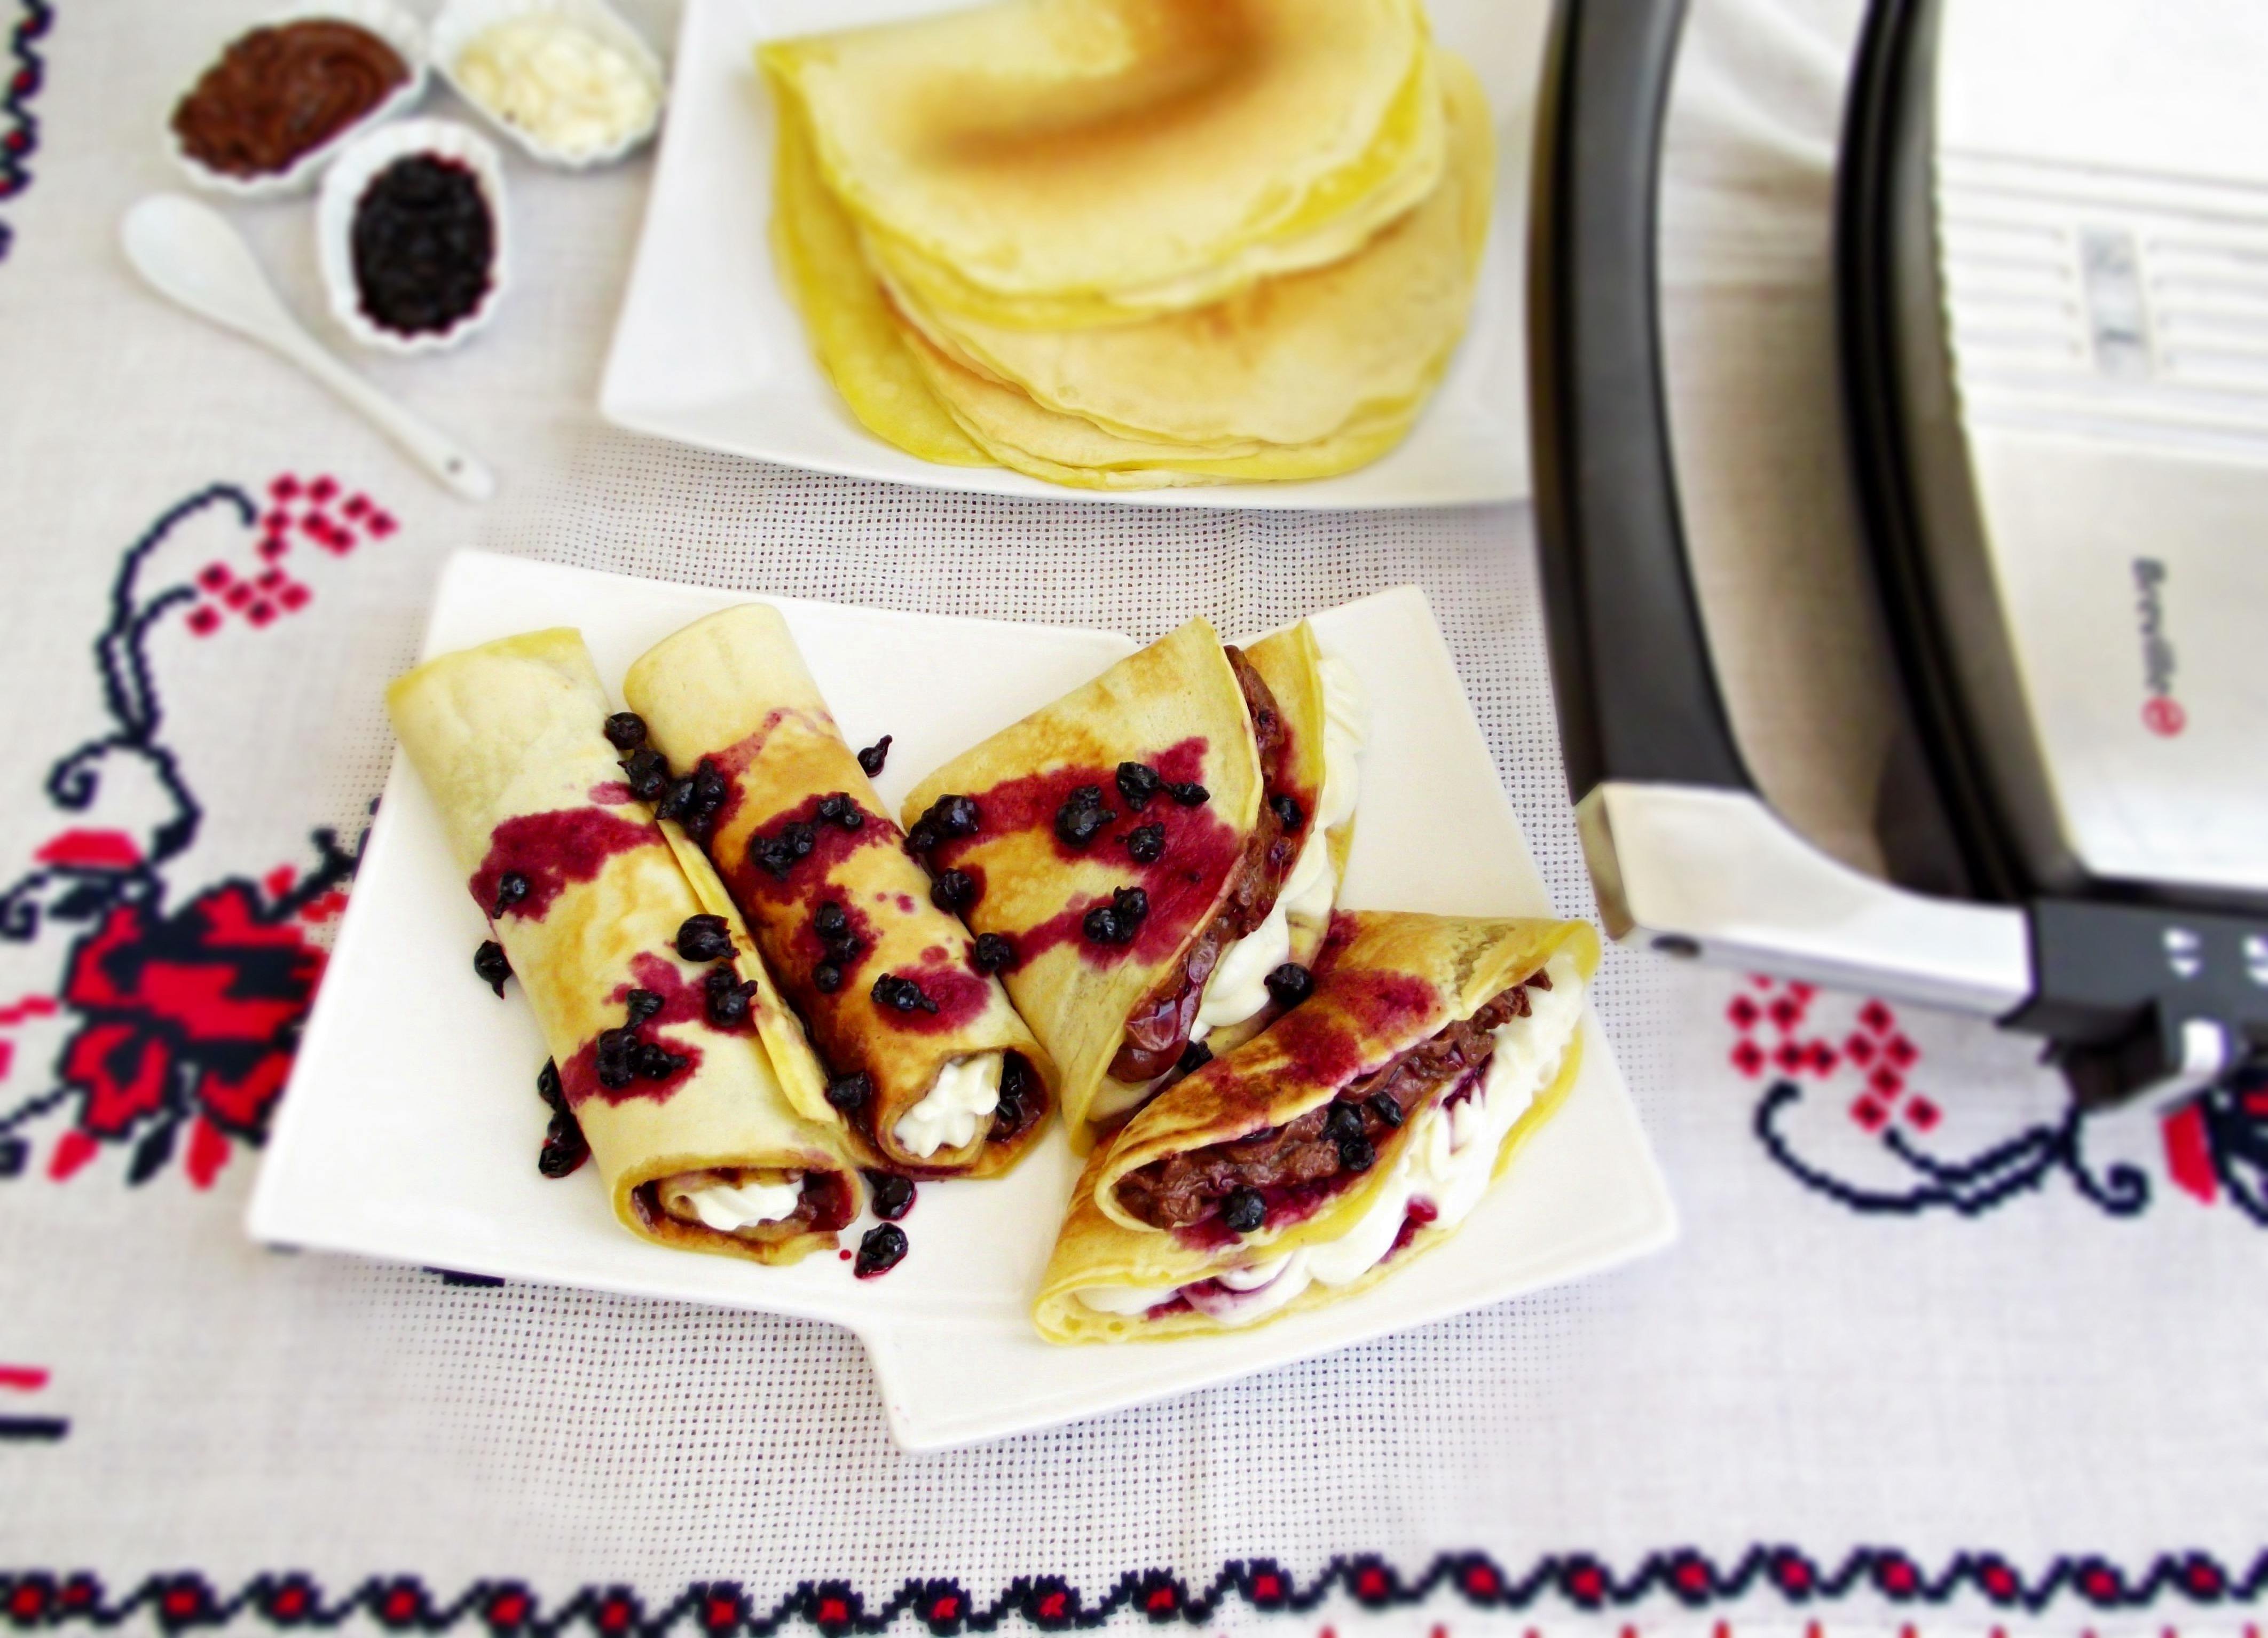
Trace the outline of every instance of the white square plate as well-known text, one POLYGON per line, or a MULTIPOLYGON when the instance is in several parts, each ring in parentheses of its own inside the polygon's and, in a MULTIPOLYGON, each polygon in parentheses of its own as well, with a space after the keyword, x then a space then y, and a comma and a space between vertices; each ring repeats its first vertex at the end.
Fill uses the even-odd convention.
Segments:
MULTIPOLYGON (((1237 1335, 1162 1345, 1057 1348, 1040 1342, 1027 1314, 1078 1168, 1058 1124, 1005 1181, 921 1185, 902 1264, 865 1283, 833 1257, 782 1268, 654 1247, 620 1228, 589 1169, 552 1183, 534 1164, 548 1116, 533 1087, 547 1049, 512 989, 501 1003, 470 973, 470 954, 486 934, 423 786, 398 756, 249 1210, 257 1239, 469 1272, 801 1315, 846 1325, 865 1342, 897 1440, 917 1450, 1004 1435, 1193 1389, 1587 1273, 1668 1243, 1673 1209, 1604 1037, 1592 1019, 1578 1088, 1455 1239, 1366 1296, 1237 1335)), ((1550 907, 1421 592, 1403 587, 1314 616, 1322 642, 1358 668, 1371 694, 1373 720, 1345 903, 1444 912, 1550 914, 1550 907)), ((1133 651, 1120 635, 777 600, 851 742, 896 736, 878 789, 893 808, 926 771, 1133 651)), ((610 688, 653 641, 746 594, 639 580, 502 557, 463 552, 445 571, 424 646, 428 655, 548 624, 579 626, 610 688)))
POLYGON ((1328 480, 1105 493, 1062 488, 1003 469, 932 465, 884 443, 858 425, 814 363, 800 320, 776 278, 766 235, 772 196, 772 114, 752 56, 758 41, 946 9, 939 0, 687 0, 679 37, 670 106, 635 267, 615 333, 600 396, 601 413, 622 426, 718 450, 803 468, 931 487, 1016 495, 1238 508, 1358 508, 1483 503, 1525 498, 1528 487, 1522 262, 1528 156, 1537 71, 1550 11, 1545 0, 1430 0, 1435 38, 1464 55, 1480 74, 1498 121, 1498 155, 1492 227, 1468 335, 1426 412, 1402 446, 1366 469, 1328 480))

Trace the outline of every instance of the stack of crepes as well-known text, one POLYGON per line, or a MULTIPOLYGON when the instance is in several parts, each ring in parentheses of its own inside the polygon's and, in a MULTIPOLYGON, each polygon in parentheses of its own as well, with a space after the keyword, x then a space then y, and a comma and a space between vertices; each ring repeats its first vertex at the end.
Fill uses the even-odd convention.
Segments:
POLYGON ((1471 70, 1432 43, 1418 0, 1005 0, 937 18, 769 44, 758 55, 778 110, 774 249, 825 368, 860 422, 888 441, 933 462, 1003 466, 1064 484, 1108 489, 1324 477, 1361 466, 1391 448, 1415 422, 1463 331, 1487 226, 1494 159, 1488 108, 1471 70))

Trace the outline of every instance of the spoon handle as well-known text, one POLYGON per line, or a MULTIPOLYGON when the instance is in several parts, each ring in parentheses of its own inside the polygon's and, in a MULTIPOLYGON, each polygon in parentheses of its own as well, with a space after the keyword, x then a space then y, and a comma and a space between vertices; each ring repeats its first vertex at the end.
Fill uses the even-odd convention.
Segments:
POLYGON ((462 446, 338 362, 328 350, 294 327, 288 331, 260 336, 370 420, 450 490, 471 500, 486 500, 494 495, 497 482, 491 470, 462 446))

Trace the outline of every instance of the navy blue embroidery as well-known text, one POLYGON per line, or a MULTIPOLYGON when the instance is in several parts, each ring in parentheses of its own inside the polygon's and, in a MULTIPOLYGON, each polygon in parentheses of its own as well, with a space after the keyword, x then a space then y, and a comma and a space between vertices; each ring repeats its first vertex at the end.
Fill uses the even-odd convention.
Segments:
MULTIPOLYGON (((18 17, 9 34, 6 86, 0 93, 0 203, 19 196, 33 180, 27 165, 39 143, 39 125, 29 106, 44 84, 44 65, 33 45, 53 25, 51 0, 17 0, 18 17)), ((5 259, 12 241, 12 231, 0 221, 0 260, 5 259)))
POLYGON ((1960 1553, 1933 1572, 1896 1548, 1861 1547, 1830 1566, 1792 1546, 1756 1545, 1727 1566, 1690 1547, 1652 1553, 1625 1574, 1587 1554, 1543 1556, 1517 1576, 1480 1553, 1442 1553, 1413 1577, 1373 1554, 1336 1558, 1305 1583, 1270 1560, 1230 1561, 1199 1590, 1164 1570, 1128 1571, 1093 1602, 1059 1576, 1019 1577, 982 1603, 953 1579, 909 1580, 876 1603, 843 1581, 805 1582, 763 1611, 736 1582, 696 1583, 652 1608, 628 1586, 584 1586, 552 1608, 520 1581, 480 1581, 445 1601, 414 1576, 373 1577, 333 1598, 306 1573, 263 1573, 226 1595, 195 1572, 154 1575, 115 1598, 92 1573, 0 1572, 0 1618, 20 1629, 77 1623, 108 1627, 140 1617, 171 1633, 250 1620, 275 1627, 331 1629, 362 1616, 393 1632, 438 1634, 472 1625, 495 1638, 543 1638, 584 1627, 605 1638, 657 1638, 682 1628, 689 1638, 768 1638, 792 1627, 810 1627, 827 1638, 880 1634, 908 1614, 936 1635, 995 1632, 1013 1619, 1044 1633, 1093 1629, 1130 1609, 1156 1623, 1204 1627, 1233 1603, 1263 1612, 1307 1613, 1338 1592, 1374 1611, 1422 1605, 1438 1597, 1455 1597, 1475 1609, 1523 1611, 1552 1602, 1582 1612, 1627 1607, 1660 1596, 1693 1611, 1756 1597, 1797 1607, 1865 1595, 1902 1605, 1942 1605, 1961 1594, 1978 1595, 1997 1607, 2036 1614, 2063 1599, 2104 1610, 2146 1610, 2177 1599, 2197 1607, 2255 1601, 2268 1586, 2268 1548, 2235 1571, 2205 1552, 2161 1553, 2136 1573, 2097 1554, 2058 1556, 2031 1575, 1994 1552, 1960 1553))
POLYGON ((1789 1080, 1771 1083, 1757 1105, 1753 1126, 1768 1155, 1806 1186, 1857 1212, 1909 1215, 1943 1206, 1966 1216, 1978 1215, 2061 1173, 2068 1177, 2082 1196, 2111 1215, 2130 1216, 2145 1210, 2151 1199, 2148 1180, 2137 1167, 2117 1162, 2098 1174, 2089 1169, 2082 1151, 2083 1115, 2074 1104, 2058 1123, 2038 1125, 1960 1162, 1947 1162, 1921 1152, 1895 1126, 1881 1133, 1882 1145, 1914 1175, 1914 1186, 1903 1192, 1864 1189, 1808 1164, 1796 1153, 1778 1126, 1781 1115, 1804 1097, 1802 1088, 1789 1080))

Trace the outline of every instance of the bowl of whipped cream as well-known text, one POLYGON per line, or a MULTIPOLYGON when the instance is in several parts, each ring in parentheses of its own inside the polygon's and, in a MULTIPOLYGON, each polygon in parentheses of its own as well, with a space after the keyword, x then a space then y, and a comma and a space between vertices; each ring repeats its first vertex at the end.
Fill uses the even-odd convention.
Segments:
POLYGON ((451 0, 431 26, 431 57, 447 83, 488 122, 539 162, 577 170, 620 159, 650 138, 658 127, 666 90, 662 62, 639 34, 602 0, 451 0))

